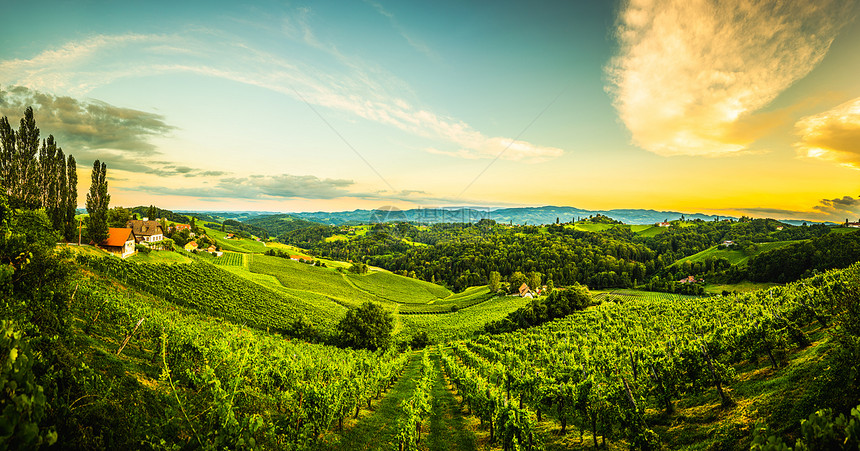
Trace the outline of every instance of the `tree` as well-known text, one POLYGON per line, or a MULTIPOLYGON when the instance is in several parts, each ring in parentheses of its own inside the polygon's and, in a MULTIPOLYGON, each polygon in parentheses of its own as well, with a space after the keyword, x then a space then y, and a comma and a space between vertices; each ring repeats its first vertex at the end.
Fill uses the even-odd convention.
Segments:
POLYGON ((152 205, 150 205, 147 211, 147 216, 148 220, 155 220, 157 215, 157 211, 155 207, 152 205))
POLYGON ((87 196, 87 210, 89 214, 87 221, 88 232, 90 240, 97 244, 108 237, 108 225, 107 220, 108 208, 110 197, 107 192, 106 168, 106 164, 95 160, 92 173, 92 180, 90 190, 87 196))
POLYGON ((541 287, 542 275, 540 272, 532 271, 527 274, 527 283, 531 290, 536 290, 541 287))
POLYGON ((547 282, 546 287, 547 285, 546 294, 547 295, 551 295, 554 290, 554 283, 552 279, 549 279, 547 282))
POLYGON ((510 288, 512 293, 518 292, 519 288, 524 284, 528 284, 528 280, 526 276, 522 272, 516 271, 511 275, 509 279, 510 283, 510 288))
POLYGON ((132 212, 125 208, 117 206, 109 210, 107 214, 107 222, 109 227, 125 227, 128 222, 131 218, 132 212))
POLYGON ((366 274, 368 271, 368 266, 365 264, 361 262, 354 262, 349 268, 348 270, 353 273, 360 274, 366 274))
POLYGON ((355 348, 375 350, 388 348, 391 341, 391 333, 393 329, 393 317, 391 313, 385 310, 378 304, 368 301, 358 307, 349 309, 344 317, 337 325, 338 337, 340 345, 355 348))
POLYGON ((67 175, 67 185, 65 207, 66 207, 65 218, 64 234, 67 241, 73 241, 74 239, 76 226, 75 221, 78 194, 77 189, 77 177, 76 162, 73 156, 69 155, 66 167, 67 175))
POLYGON ((491 292, 494 293, 498 291, 500 286, 501 278, 500 273, 496 271, 492 271, 489 276, 488 286, 491 292))

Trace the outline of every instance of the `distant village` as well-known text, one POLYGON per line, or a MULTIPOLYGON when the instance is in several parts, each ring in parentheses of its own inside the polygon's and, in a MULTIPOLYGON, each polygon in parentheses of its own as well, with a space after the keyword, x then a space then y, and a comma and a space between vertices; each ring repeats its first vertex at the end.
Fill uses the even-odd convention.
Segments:
MULTIPOLYGON (((163 226, 166 222, 159 219, 151 220, 145 216, 142 220, 134 219, 127 221, 126 226, 117 228, 108 228, 108 238, 97 244, 99 247, 121 258, 126 258, 142 250, 172 250, 174 241, 166 238, 163 226)), ((193 240, 186 243, 183 247, 187 252, 207 252, 220 257, 223 253, 217 245, 211 244, 204 248, 199 246, 197 240, 193 240)), ((190 224, 169 224, 167 233, 171 235, 186 231, 191 238, 197 237, 190 224)), ((225 239, 236 239, 232 234, 228 234, 225 239)), ((206 243, 213 243, 215 240, 206 239, 206 243)))

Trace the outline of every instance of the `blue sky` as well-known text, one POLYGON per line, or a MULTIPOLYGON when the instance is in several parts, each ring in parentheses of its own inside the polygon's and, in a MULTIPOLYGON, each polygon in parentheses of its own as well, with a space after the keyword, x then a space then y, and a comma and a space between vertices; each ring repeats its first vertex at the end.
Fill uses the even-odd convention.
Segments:
POLYGON ((585 208, 646 208, 829 219, 859 215, 860 111, 857 2, 829 1, 772 6, 769 2, 701 2, 636 0, 627 2, 256 2, 251 5, 234 2, 20 2, 6 7, 0 68, 0 112, 15 123, 26 105, 35 105, 37 123, 86 167, 96 157, 108 163, 113 205, 153 204, 176 209, 320 210, 451 205, 567 205, 585 208))

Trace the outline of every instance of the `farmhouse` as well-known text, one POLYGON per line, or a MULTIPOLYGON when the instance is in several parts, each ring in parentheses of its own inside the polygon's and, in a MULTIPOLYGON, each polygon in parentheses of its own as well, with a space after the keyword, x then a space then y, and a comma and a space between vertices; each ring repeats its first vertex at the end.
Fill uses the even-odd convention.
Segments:
POLYGON ((694 276, 692 276, 692 275, 678 281, 680 283, 696 283, 697 281, 694 276))
POLYGON ((523 283, 519 288, 519 293, 520 297, 524 297, 533 298, 533 295, 530 290, 527 284, 523 283))
POLYGON ((665 222, 660 222, 656 224, 657 226, 662 227, 670 227, 671 225, 671 223, 669 222, 667 222, 663 221, 665 222))
POLYGON ((145 243, 147 244, 163 240, 164 239, 162 226, 157 221, 141 220, 131 220, 127 222, 126 227, 133 229, 136 239, 138 243, 145 243))
POLYGON ((109 252, 122 258, 132 255, 135 251, 136 236, 131 228, 109 228, 108 232, 109 234, 108 238, 99 243, 99 246, 109 252))
POLYGON ((196 250, 198 246, 196 242, 194 241, 190 241, 184 246, 185 250, 190 251, 196 250))
POLYGON ((850 222, 846 223, 847 227, 858 228, 860 228, 860 222, 850 222))
POLYGON ((730 240, 726 240, 721 243, 722 246, 727 247, 732 245, 735 244, 734 242, 730 240))

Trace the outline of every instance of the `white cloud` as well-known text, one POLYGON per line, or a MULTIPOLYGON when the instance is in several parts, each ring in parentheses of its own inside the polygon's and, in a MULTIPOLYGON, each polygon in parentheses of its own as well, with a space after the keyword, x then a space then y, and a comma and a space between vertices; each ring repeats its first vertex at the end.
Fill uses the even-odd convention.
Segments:
MULTIPOLYGON (((303 10, 286 23, 285 35, 293 44, 313 48, 316 58, 287 57, 256 48, 239 37, 207 29, 189 29, 170 35, 141 35, 95 36, 79 42, 70 42, 55 50, 47 50, 31 58, 0 61, 0 82, 46 92, 82 97, 98 87, 126 77, 143 77, 169 73, 192 73, 265 88, 319 106, 347 113, 447 145, 443 153, 470 158, 494 158, 504 150, 511 138, 487 136, 456 119, 441 116, 416 106, 403 98, 403 93, 412 94, 409 86, 383 69, 341 53, 336 46, 319 41, 308 22, 309 12, 303 10)), ((501 158, 534 162, 555 158, 564 152, 560 149, 519 141, 502 154, 501 158)))
POLYGON ((621 5, 616 32, 620 51, 607 68, 610 93, 621 120, 631 132, 634 144, 659 155, 722 155, 743 151, 756 137, 748 127, 740 134, 737 126, 755 112, 766 106, 794 82, 804 77, 822 60, 839 30, 849 19, 850 2, 827 0, 812 2, 774 2, 767 0, 694 1, 682 0, 630 0, 621 5))
POLYGON ((860 97, 840 105, 828 111, 815 115, 802 118, 796 124, 796 129, 801 141, 795 147, 802 156, 835 161, 856 169, 860 169, 860 97))

